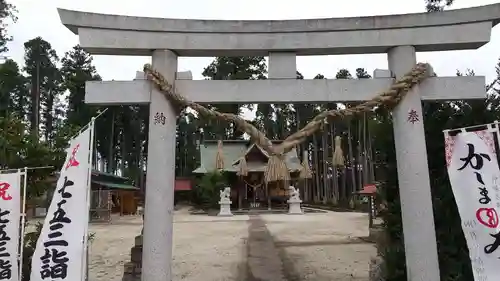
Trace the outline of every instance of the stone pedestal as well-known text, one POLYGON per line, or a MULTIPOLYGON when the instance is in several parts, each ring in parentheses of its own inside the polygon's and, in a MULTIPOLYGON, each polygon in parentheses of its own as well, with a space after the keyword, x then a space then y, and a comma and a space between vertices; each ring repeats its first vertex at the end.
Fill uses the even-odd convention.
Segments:
POLYGON ((230 201, 219 201, 220 209, 218 216, 233 216, 233 215, 230 208, 232 202, 230 201))
POLYGON ((384 281, 386 280, 384 275, 385 273, 385 266, 383 258, 381 256, 371 257, 369 268, 369 281, 384 281))
POLYGON ((142 234, 135 237, 135 245, 131 249, 131 261, 124 264, 124 273, 122 281, 141 281, 142 267, 142 254, 143 248, 142 244, 143 238, 142 234))
POLYGON ((289 204, 289 210, 288 214, 297 214, 302 215, 303 213, 301 206, 302 200, 298 199, 290 199, 286 202, 289 204))

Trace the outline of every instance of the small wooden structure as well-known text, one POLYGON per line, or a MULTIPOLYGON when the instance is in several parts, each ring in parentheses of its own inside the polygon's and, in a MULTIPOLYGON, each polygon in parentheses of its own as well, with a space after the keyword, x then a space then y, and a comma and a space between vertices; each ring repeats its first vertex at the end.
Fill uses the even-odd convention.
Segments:
MULTIPOLYGON (((95 170, 92 170, 91 181, 90 216, 90 221, 109 221, 111 218, 111 213, 119 213, 120 215, 136 213, 139 196, 139 188, 133 186, 128 178, 123 177, 95 170)), ((33 201, 43 201, 46 203, 40 204, 27 203, 27 217, 44 217, 54 190, 49 190, 45 195, 38 198, 33 201), (37 209, 37 214, 34 213, 37 209)), ((46 180, 55 188, 58 178, 58 171, 46 180)))
MULTIPOLYGON (((229 182, 233 204, 237 205, 239 209, 244 208, 271 207, 271 204, 286 206, 286 202, 288 194, 288 186, 283 182, 273 182, 266 184, 264 180, 264 175, 269 157, 268 153, 255 143, 251 143, 245 140, 225 140, 221 146, 219 141, 206 141, 200 144, 200 167, 193 171, 194 174, 205 174, 217 170, 216 163, 217 155, 222 153, 223 163, 223 167, 221 170, 229 174, 229 182), (238 174, 240 162, 244 157, 247 174, 239 177, 238 174)), ((295 149, 291 149, 285 156, 286 165, 293 181, 297 180, 302 167, 295 149)), ((273 143, 279 143, 279 141, 273 141, 273 143)), ((295 183, 289 182, 288 185, 295 183)))
POLYGON ((91 184, 92 192, 96 192, 99 196, 92 196, 91 206, 101 209, 108 208, 108 212, 113 213, 117 213, 121 215, 135 214, 136 213, 139 200, 139 189, 132 184, 128 178, 127 178, 94 170, 92 172, 91 184), (100 200, 99 204, 96 200, 100 200))

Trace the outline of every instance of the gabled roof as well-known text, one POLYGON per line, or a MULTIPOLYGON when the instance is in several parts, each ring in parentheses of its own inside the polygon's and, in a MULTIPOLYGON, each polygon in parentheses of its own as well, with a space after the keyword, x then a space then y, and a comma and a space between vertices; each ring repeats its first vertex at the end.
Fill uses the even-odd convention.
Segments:
MULTIPOLYGON (((246 156, 255 148, 259 149, 262 154, 267 158, 269 158, 269 154, 263 149, 259 146, 254 143, 250 145, 244 154, 244 156, 246 156)), ((233 167, 234 165, 238 165, 241 159, 241 156, 232 163, 233 167)))
MULTIPOLYGON (((233 172, 237 172, 239 161, 241 157, 247 155, 252 149, 257 148, 268 158, 269 154, 256 144, 252 144, 247 148, 247 141, 230 141, 228 142, 224 141, 223 144, 224 171, 233 172)), ((192 172, 204 174, 215 170, 215 162, 217 151, 217 142, 205 142, 200 145, 200 154, 201 166, 192 172)), ((301 164, 296 152, 295 147, 285 155, 286 164, 290 172, 300 171, 301 167, 301 164)), ((267 163, 253 162, 247 162, 247 164, 249 171, 258 172, 264 172, 267 166, 267 163)))
MULTIPOLYGON (((217 146, 217 142, 205 142, 199 145, 200 155, 200 159, 201 165, 192 173, 206 173, 215 170, 216 162, 217 146)), ((222 154, 224 161, 224 170, 231 170, 233 162, 243 155, 246 150, 246 146, 245 142, 223 142, 223 154, 222 154)))

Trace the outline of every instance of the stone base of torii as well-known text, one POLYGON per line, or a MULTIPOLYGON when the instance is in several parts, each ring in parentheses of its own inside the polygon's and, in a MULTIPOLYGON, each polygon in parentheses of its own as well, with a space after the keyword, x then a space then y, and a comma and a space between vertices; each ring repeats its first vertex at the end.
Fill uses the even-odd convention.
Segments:
POLYGON ((130 254, 131 257, 129 262, 125 263, 124 268, 124 273, 122 281, 141 281, 142 267, 142 263, 143 237, 142 233, 135 237, 135 241, 134 245, 131 249, 130 254))

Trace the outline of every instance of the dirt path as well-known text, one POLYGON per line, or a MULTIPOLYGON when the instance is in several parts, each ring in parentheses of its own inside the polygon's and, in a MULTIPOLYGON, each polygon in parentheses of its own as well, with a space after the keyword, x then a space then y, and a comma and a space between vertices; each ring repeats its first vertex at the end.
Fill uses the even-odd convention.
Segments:
POLYGON ((318 214, 309 214, 302 216, 292 216, 266 215, 262 216, 280 254, 288 281, 304 280, 325 281, 367 281, 369 276, 369 264, 371 256, 376 254, 376 250, 373 244, 369 244, 360 238, 368 237, 368 223, 366 214, 354 213, 338 213, 331 212, 318 214))
POLYGON ((287 281, 284 270, 283 264, 278 251, 264 221, 258 216, 251 216, 249 226, 249 235, 247 251, 247 257, 248 271, 246 280, 251 281, 262 281, 266 280, 281 281, 287 281))
MULTIPOLYGON (((374 246, 357 239, 368 235, 367 218, 365 214, 353 213, 312 213, 300 216, 292 216, 280 214, 252 216, 240 215, 229 218, 223 218, 199 215, 191 215, 181 212, 175 214, 174 235, 173 272, 175 281, 287 281, 310 280, 324 281, 328 280, 357 281, 367 281, 370 256, 375 254, 374 246)), ((142 222, 140 217, 123 217, 114 220, 111 225, 92 225, 91 230, 96 236, 91 248, 90 261, 90 281, 121 281, 123 273, 123 264, 130 259, 130 249, 134 242, 134 237, 140 233, 142 222)))

